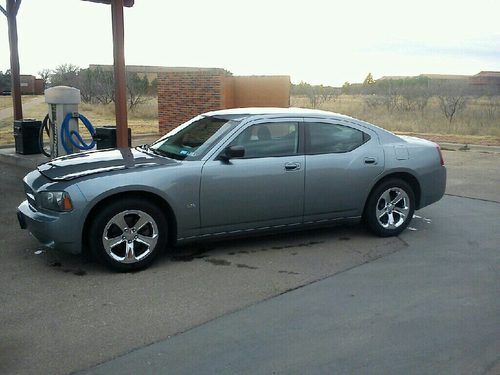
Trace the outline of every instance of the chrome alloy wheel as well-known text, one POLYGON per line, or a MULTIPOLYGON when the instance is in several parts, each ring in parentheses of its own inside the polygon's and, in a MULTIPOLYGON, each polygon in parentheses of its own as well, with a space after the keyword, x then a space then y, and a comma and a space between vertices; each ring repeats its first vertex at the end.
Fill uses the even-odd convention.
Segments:
POLYGON ((116 261, 127 264, 139 262, 148 256, 154 249, 158 240, 159 233, 157 224, 153 218, 148 214, 140 210, 127 210, 119 213, 112 217, 105 226, 102 237, 102 243, 107 254, 116 261))
POLYGON ((394 229, 400 227, 406 220, 410 211, 410 200, 408 194, 402 189, 398 187, 393 187, 386 190, 380 197, 376 206, 376 216, 379 223, 384 229, 394 229))

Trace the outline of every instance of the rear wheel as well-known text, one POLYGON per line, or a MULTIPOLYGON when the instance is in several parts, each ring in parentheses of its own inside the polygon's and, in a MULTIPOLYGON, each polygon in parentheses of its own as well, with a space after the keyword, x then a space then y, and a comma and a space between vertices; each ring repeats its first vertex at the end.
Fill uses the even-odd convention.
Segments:
POLYGON ((379 184, 372 192, 367 203, 364 215, 369 228, 376 234, 383 237, 398 235, 408 226, 413 216, 415 208, 415 198, 414 193, 409 184, 402 180, 398 179, 390 179, 379 184))
POLYGON ((99 211, 92 222, 88 235, 89 244, 93 253, 105 264, 112 269, 120 271, 129 271, 143 269, 149 266, 159 253, 165 248, 167 241, 167 222, 161 210, 150 202, 135 198, 125 198, 113 202, 99 211))

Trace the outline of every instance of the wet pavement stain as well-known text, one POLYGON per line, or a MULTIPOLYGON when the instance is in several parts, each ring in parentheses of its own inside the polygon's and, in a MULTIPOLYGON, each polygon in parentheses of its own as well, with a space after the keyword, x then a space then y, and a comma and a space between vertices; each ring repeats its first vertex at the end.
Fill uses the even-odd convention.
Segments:
POLYGON ((205 262, 208 262, 214 265, 228 266, 231 265, 231 262, 228 261, 223 259, 215 259, 211 258, 213 259, 205 259, 205 262))
POLYGON ((183 254, 179 255, 175 255, 171 256, 171 260, 177 262, 190 262, 196 259, 201 259, 209 257, 209 255, 205 254, 198 254, 200 255, 192 254, 183 254))
POLYGON ((352 238, 348 237, 341 237, 340 236, 339 241, 348 241, 352 238))
POLYGON ((279 270, 278 273, 288 274, 293 275, 298 275, 301 274, 293 271, 279 270))
POLYGON ((86 271, 80 268, 74 269, 69 269, 65 268, 65 269, 60 270, 65 273, 72 273, 77 276, 84 276, 88 273, 86 271))
POLYGON ((324 241, 308 241, 310 242, 295 244, 291 244, 280 246, 274 246, 270 248, 275 250, 291 248, 302 247, 310 247, 319 244, 324 243, 324 241))
POLYGON ((183 252, 179 252, 171 254, 170 258, 172 261, 179 262, 190 262, 196 259, 201 259, 209 257, 210 255, 206 253, 215 249, 212 247, 202 247, 204 248, 194 249, 187 249, 183 252))
POLYGON ((271 247, 271 249, 276 250, 278 250, 283 249, 296 247, 298 245, 283 245, 281 246, 275 246, 271 247))
POLYGON ((73 274, 79 276, 83 276, 87 274, 88 273, 84 270, 79 268, 73 272, 73 274))
POLYGON ((247 264, 237 264, 235 265, 239 268, 254 269, 258 269, 258 267, 246 265, 247 264))

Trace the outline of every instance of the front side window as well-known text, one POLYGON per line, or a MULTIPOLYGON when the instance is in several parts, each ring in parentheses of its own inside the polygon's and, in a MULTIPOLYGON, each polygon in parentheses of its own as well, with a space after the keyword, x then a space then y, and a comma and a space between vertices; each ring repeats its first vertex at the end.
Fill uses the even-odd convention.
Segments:
POLYGON ((369 140, 370 136, 361 131, 347 126, 325 123, 309 123, 307 126, 309 136, 307 148, 309 154, 336 153, 342 153, 352 151, 364 143, 369 140))
POLYGON ((185 159, 192 160, 198 160, 217 142, 232 129, 239 124, 239 121, 215 117, 203 117, 199 116, 178 127, 170 132, 165 136, 151 145, 150 149, 156 152, 172 158, 181 160, 185 159))
POLYGON ((298 150, 298 123, 294 122, 287 122, 283 123, 268 123, 258 124, 250 126, 240 133, 232 142, 230 146, 243 146, 245 150, 245 158, 254 158, 284 156, 296 154, 298 150))

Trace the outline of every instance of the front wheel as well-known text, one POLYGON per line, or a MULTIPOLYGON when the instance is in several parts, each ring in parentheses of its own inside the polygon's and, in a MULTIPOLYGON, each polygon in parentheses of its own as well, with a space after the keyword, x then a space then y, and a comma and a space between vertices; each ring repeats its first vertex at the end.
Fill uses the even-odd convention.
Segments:
POLYGON ((106 265, 112 269, 119 271, 129 271, 142 269, 148 267, 160 252, 165 248, 167 241, 167 222, 161 210, 151 202, 135 198, 125 198, 113 202, 99 211, 94 219, 89 231, 88 237, 92 252, 106 265))
POLYGON ((383 237, 395 236, 401 233, 409 224, 413 216, 415 208, 415 198, 414 193, 409 184, 402 180, 396 179, 391 179, 383 182, 374 189, 370 196, 365 209, 364 215, 369 228, 376 234, 383 237))

